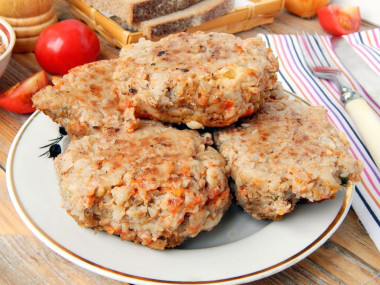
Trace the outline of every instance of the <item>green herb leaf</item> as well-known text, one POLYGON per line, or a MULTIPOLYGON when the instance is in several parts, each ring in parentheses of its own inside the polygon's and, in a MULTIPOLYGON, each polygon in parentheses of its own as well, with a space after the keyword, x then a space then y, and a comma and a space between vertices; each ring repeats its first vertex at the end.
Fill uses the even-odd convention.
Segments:
POLYGON ((348 177, 341 177, 340 180, 341 180, 341 184, 339 185, 346 186, 348 182, 348 177))

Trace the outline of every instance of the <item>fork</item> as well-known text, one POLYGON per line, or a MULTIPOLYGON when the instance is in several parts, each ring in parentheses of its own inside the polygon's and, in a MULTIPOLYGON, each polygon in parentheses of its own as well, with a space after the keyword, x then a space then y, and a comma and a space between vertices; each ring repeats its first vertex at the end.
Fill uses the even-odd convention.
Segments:
POLYGON ((359 93, 351 88, 339 69, 334 65, 324 49, 317 34, 313 36, 305 33, 301 35, 297 32, 297 38, 302 54, 307 65, 313 75, 319 78, 330 80, 335 82, 337 85, 341 94, 340 100, 344 105, 345 109, 352 119, 356 126, 364 143, 378 167, 380 167, 380 122, 376 115, 359 93))

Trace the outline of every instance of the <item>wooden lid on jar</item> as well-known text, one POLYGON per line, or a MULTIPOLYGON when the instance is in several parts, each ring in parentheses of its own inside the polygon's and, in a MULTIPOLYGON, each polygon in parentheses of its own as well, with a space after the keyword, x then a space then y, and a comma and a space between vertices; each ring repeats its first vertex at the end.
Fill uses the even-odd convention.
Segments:
POLYGON ((12 1, 6 0, 0 0, 0 16, 12 18, 23 18, 34 17, 45 13, 50 10, 53 4, 53 0, 10 0, 12 1))
POLYGON ((12 52, 17 53, 33 52, 37 40, 40 33, 48 27, 57 22, 58 20, 53 4, 53 0, 0 0, 0 16, 12 26, 16 35, 16 42, 12 52))
POLYGON ((19 18, 0 16, 9 23, 13 28, 22 27, 26 27, 38 25, 43 24, 50 21, 55 15, 55 10, 53 6, 51 6, 49 10, 43 14, 31 17, 19 18))

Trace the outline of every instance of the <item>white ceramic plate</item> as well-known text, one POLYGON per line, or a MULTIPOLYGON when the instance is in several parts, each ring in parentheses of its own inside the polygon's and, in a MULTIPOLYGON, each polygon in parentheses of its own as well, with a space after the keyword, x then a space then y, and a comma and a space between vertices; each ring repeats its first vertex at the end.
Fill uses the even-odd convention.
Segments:
POLYGON ((233 284, 253 281, 276 273, 302 260, 325 242, 339 226, 349 210, 352 195, 352 187, 339 193, 335 199, 315 204, 301 204, 290 214, 280 221, 268 222, 255 221, 236 206, 232 206, 218 226, 213 230, 190 240, 179 248, 162 251, 154 250, 128 242, 102 232, 96 234, 91 230, 79 227, 76 223, 60 206, 60 199, 58 186, 53 165, 53 159, 39 156, 44 151, 39 148, 58 136, 58 126, 42 113, 36 111, 19 131, 10 149, 7 164, 7 184, 12 201, 19 215, 36 236, 50 248, 65 258, 76 264, 99 274, 122 281, 137 284, 186 283, 199 284, 233 284))

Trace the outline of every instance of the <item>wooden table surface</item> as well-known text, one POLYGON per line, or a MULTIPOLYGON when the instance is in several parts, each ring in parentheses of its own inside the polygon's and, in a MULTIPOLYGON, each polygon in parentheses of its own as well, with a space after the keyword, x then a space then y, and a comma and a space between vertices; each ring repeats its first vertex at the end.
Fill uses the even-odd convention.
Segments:
MULTIPOLYGON (((28 115, 22 115, 14 114, 0 108, 0 284, 123 284, 101 276, 81 268, 62 258, 39 241, 24 224, 18 216, 10 200, 7 190, 5 178, 6 160, 9 149, 14 137, 28 115)), ((380 284, 379 274, 380 270, 380 256, 378 251, 358 219, 352 208, 342 225, 325 244, 301 262, 279 273, 253 283, 256 284, 380 284)), ((285 10, 277 14, 274 23, 237 34, 244 38, 253 36, 259 33, 293 33, 297 31, 317 32, 325 35, 317 19, 305 20, 292 15, 285 10)), ((5 90, 17 82, 22 80, 41 69, 36 61, 33 53, 13 54, 6 72, 0 80, 0 91, 5 90)), ((110 45, 99 35, 101 43, 101 53, 100 58, 117 58, 119 50, 110 45)), ((69 11, 67 3, 62 0, 56 0, 54 5, 60 20, 73 17, 69 11)), ((362 22, 361 30, 374 27, 362 22)))

